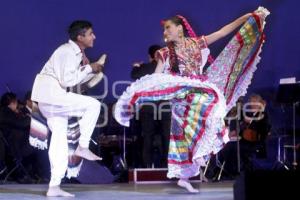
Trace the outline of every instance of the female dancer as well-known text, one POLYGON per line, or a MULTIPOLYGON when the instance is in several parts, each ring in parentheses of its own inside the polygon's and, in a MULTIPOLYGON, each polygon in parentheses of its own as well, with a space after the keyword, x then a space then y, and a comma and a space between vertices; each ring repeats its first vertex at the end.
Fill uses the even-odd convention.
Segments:
POLYGON ((262 32, 264 18, 269 14, 267 10, 260 8, 255 12, 246 14, 215 32, 206 36, 197 37, 187 20, 182 16, 178 15, 163 21, 164 35, 167 46, 156 52, 158 63, 156 69, 156 74, 145 77, 132 84, 123 94, 116 104, 115 115, 118 122, 124 125, 128 125, 129 111, 133 105, 147 101, 172 100, 172 114, 170 140, 168 160, 168 178, 179 178, 178 185, 193 193, 199 192, 189 183, 189 178, 198 175, 200 171, 200 166, 203 166, 212 153, 217 153, 228 140, 227 133, 223 120, 227 112, 241 95, 245 94, 256 65, 259 59, 258 55, 264 38, 262 32), (211 65, 206 75, 203 75, 203 69, 210 56, 209 45, 232 32, 245 22, 245 24, 211 65))

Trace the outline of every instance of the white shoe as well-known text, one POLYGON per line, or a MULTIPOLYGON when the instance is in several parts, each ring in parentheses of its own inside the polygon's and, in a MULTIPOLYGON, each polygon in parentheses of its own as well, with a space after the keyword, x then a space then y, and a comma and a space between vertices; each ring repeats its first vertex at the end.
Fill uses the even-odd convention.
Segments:
POLYGON ((102 79, 103 77, 103 72, 98 72, 100 73, 95 74, 87 83, 88 88, 91 88, 98 84, 102 79))
MULTIPOLYGON (((93 76, 87 83, 87 87, 90 88, 91 88, 98 84, 103 78, 103 73, 102 71, 98 73, 93 76)), ((104 54, 98 59, 97 63, 104 67, 104 66, 107 56, 108 55, 104 54)))
POLYGON ((103 66, 104 66, 107 56, 108 55, 104 54, 98 59, 97 63, 103 66))

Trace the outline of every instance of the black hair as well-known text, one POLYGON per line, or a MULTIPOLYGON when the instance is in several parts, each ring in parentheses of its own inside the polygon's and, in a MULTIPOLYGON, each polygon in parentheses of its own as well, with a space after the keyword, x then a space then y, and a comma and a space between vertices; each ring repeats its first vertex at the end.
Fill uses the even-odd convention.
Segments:
POLYGON ((183 29, 184 36, 187 37, 189 36, 188 31, 185 26, 184 22, 183 21, 180 17, 176 16, 174 16, 164 21, 170 21, 176 25, 176 26, 181 25, 182 25, 183 29))
MULTIPOLYGON (((178 60, 177 55, 175 51, 174 42, 168 42, 167 45, 168 48, 170 53, 170 61, 171 71, 175 73, 179 73, 180 72, 178 64, 178 60)), ((186 28, 182 19, 177 16, 175 16, 170 18, 166 20, 163 21, 170 21, 176 25, 176 26, 181 25, 182 25, 183 29, 184 36, 186 37, 188 36, 188 32, 186 28)))
POLYGON ((148 53, 152 59, 154 59, 156 51, 162 48, 161 47, 160 45, 151 45, 148 49, 148 53))
POLYGON ((84 36, 85 32, 90 28, 92 28, 92 24, 88 21, 82 20, 77 20, 72 22, 68 29, 69 38, 74 41, 77 41, 77 36, 80 35, 84 36))
POLYGON ((9 92, 7 92, 3 94, 1 98, 1 106, 5 107, 9 105, 11 103, 15 101, 17 101, 17 97, 15 93, 9 92))
POLYGON ((24 101, 26 102, 27 100, 31 100, 31 91, 27 91, 24 97, 24 101))

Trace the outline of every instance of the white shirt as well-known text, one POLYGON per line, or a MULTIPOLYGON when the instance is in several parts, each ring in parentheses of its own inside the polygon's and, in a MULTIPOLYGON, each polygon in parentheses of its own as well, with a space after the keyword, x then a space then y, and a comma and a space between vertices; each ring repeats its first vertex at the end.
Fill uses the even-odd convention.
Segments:
POLYGON ((90 64, 82 66, 80 64, 82 60, 82 55, 81 51, 79 47, 76 43, 69 39, 69 42, 62 45, 56 49, 41 71, 36 77, 33 86, 31 99, 34 101, 39 102, 57 105, 64 105, 65 103, 66 87, 72 87, 78 84, 86 81, 93 76, 90 64))

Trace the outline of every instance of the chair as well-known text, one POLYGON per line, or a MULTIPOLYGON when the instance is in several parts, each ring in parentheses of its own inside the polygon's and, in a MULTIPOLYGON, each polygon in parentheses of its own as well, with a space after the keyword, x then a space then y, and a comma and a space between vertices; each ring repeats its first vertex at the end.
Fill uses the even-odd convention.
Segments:
POLYGON ((10 143, 10 142, 6 137, 6 136, 2 130, 0 130, 1 134, 0 133, 1 137, 0 138, 3 142, 5 146, 6 151, 7 149, 7 154, 11 156, 13 160, 13 164, 14 163, 11 169, 8 169, 7 173, 5 177, 2 181, 3 184, 7 182, 8 178, 18 169, 20 169, 24 174, 28 176, 29 174, 28 172, 22 163, 22 158, 17 158, 17 157, 14 153, 12 146, 10 143))

